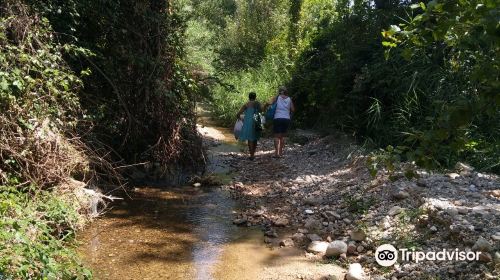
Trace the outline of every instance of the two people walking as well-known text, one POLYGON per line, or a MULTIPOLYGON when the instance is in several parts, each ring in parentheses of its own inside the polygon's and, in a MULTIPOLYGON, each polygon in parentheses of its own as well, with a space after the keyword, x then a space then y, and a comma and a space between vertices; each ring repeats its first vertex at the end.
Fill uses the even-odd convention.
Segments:
POLYGON ((237 119, 241 119, 241 115, 244 113, 243 126, 239 135, 239 140, 248 142, 249 151, 251 160, 254 160, 257 143, 261 136, 261 131, 255 127, 259 125, 260 120, 255 117, 256 114, 267 111, 269 106, 274 106, 274 114, 271 116, 273 121, 273 127, 275 152, 274 157, 278 158, 282 156, 285 143, 285 139, 291 122, 291 114, 296 110, 290 96, 289 98, 287 88, 283 86, 278 89, 278 95, 273 97, 268 103, 265 103, 263 109, 260 103, 256 99, 256 93, 252 91, 249 95, 249 101, 243 105, 237 114, 237 119))

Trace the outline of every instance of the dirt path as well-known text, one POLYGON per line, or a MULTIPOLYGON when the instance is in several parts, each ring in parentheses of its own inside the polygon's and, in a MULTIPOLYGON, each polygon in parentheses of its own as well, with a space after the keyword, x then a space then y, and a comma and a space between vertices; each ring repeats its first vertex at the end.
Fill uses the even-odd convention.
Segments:
POLYGON ((324 250, 315 254, 306 252, 307 258, 321 262, 332 261, 346 269, 353 263, 360 263, 364 279, 500 279, 500 181, 498 176, 478 172, 463 163, 447 173, 434 173, 420 169, 408 163, 399 164, 395 171, 386 170, 382 164, 376 176, 372 177, 363 151, 342 135, 323 138, 309 134, 309 141, 306 145, 288 144, 285 156, 280 159, 272 159, 273 144, 271 139, 262 139, 255 161, 248 161, 242 153, 234 155, 232 162, 238 172, 231 189, 233 196, 245 206, 235 216, 235 221, 243 226, 262 226, 267 237, 266 241, 276 247, 280 244, 289 244, 305 252, 314 241, 326 244, 343 244, 337 252, 326 259, 324 250), (417 263, 401 260, 393 266, 385 268, 375 262, 375 251, 378 246, 387 243, 401 249, 428 251, 453 250, 480 252, 480 259, 472 261, 429 261, 417 263))

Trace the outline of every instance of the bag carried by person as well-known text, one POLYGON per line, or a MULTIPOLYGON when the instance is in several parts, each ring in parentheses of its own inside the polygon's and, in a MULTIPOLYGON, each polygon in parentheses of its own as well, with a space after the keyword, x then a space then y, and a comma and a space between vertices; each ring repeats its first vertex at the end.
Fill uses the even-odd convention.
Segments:
POLYGON ((233 132, 236 140, 238 140, 243 126, 243 121, 239 119, 235 123, 233 132))
POLYGON ((255 131, 258 132, 262 131, 264 128, 265 119, 262 115, 261 113, 255 113, 253 117, 254 119, 255 131), (264 123, 263 121, 264 119, 264 123))
POLYGON ((279 95, 278 95, 275 100, 272 104, 268 109, 266 112, 265 116, 266 120, 270 121, 274 119, 274 114, 275 116, 277 106, 277 102, 279 95))

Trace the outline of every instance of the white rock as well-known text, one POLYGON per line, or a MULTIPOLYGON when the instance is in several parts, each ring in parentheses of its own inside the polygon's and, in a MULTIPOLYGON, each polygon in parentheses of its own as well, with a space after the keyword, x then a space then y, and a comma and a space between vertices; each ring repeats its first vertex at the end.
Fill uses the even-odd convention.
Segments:
POLYGON ((364 280, 365 278, 365 274, 361 265, 362 264, 356 263, 352 263, 354 264, 350 264, 349 267, 348 272, 345 277, 346 280, 364 280))
POLYGON ((304 212, 307 214, 314 214, 314 211, 309 209, 306 209, 304 212))
POLYGON ((325 256, 330 257, 336 257, 342 254, 348 253, 347 252, 347 245, 344 241, 338 240, 337 240, 328 244, 326 251, 325 256))
POLYGON ((324 241, 312 241, 308 246, 306 251, 317 254, 321 254, 325 253, 329 245, 329 243, 324 241))
POLYGON ((197 188, 201 187, 201 183, 195 183, 194 182, 193 187, 197 188))
POLYGON ((450 173, 446 175, 448 176, 448 177, 454 180, 455 179, 459 177, 460 177, 460 175, 456 173, 450 173))

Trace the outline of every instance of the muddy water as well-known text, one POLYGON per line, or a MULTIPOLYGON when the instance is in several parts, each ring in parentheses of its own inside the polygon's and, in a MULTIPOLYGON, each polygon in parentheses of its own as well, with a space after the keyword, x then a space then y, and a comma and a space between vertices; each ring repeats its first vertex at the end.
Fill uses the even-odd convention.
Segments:
MULTIPOLYGON (((79 251, 97 279, 253 279, 257 279, 257 274, 264 261, 272 257, 272 252, 262 244, 262 232, 257 229, 243 229, 232 225, 232 212, 237 206, 224 188, 196 188, 189 186, 180 187, 162 186, 141 186, 128 193, 130 197, 114 205, 99 219, 80 235, 81 246, 79 251)), ((231 140, 232 136, 228 130, 212 125, 207 118, 201 118, 206 126, 199 126, 200 132, 210 140, 208 171, 224 178, 230 178, 230 169, 223 159, 224 153, 237 152, 240 148, 231 140)))

